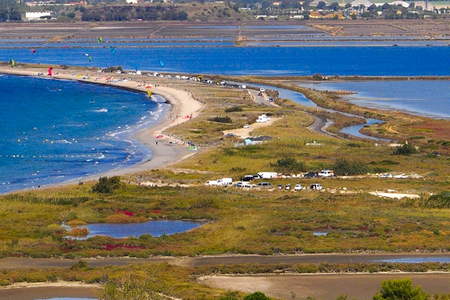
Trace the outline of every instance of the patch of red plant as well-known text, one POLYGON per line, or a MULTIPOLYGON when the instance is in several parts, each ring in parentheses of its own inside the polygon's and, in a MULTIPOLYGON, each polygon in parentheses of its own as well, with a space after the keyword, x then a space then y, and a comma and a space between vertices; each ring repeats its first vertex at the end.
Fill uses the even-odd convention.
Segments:
POLYGON ((136 213, 126 210, 118 210, 115 212, 129 216, 134 216, 135 214, 136 213))
POLYGON ((152 213, 159 214, 161 213, 161 210, 151 210, 152 213))

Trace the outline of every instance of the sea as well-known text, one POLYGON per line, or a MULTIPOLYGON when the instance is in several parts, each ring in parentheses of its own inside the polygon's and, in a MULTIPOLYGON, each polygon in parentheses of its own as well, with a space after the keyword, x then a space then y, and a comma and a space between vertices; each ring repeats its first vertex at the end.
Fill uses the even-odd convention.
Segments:
POLYGON ((132 137, 137 130, 156 123, 167 109, 167 105, 149 99, 146 95, 111 87, 65 80, 55 80, 38 78, 2 75, 0 79, 0 193, 26 188, 37 188, 43 185, 66 181, 100 173, 116 168, 123 168, 135 164, 151 157, 150 150, 132 137))

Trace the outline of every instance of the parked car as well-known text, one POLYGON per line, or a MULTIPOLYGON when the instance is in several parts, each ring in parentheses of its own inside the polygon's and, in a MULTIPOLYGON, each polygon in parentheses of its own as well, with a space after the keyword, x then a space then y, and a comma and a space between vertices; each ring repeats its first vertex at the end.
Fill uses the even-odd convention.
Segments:
POLYGON ((325 170, 321 170, 318 174, 319 177, 332 177, 334 176, 334 172, 333 170, 323 169, 325 170))
POLYGON ((224 186, 231 185, 233 181, 232 182, 232 178, 220 178, 222 179, 212 180, 209 181, 205 184, 212 186, 224 186))
POLYGON ((312 184, 311 186, 310 184, 310 189, 315 190, 322 190, 323 188, 321 184, 312 184))
POLYGON ((316 172, 309 172, 305 174, 304 177, 305 178, 313 178, 318 177, 318 173, 316 172))
POLYGON ((291 185, 290 184, 286 184, 285 189, 286 190, 290 190, 291 189, 291 185))
POLYGON ((255 179, 257 179, 260 177, 257 175, 246 175, 242 177, 241 181, 251 181, 255 179))
POLYGON ((282 184, 278 184, 278 189, 281 190, 283 189, 283 185, 282 184))
POLYGON ((271 183, 267 182, 261 182, 257 184, 258 187, 267 188, 271 188, 273 187, 271 183))
POLYGON ((299 191, 303 190, 303 186, 300 184, 296 184, 294 188, 294 191, 299 191))

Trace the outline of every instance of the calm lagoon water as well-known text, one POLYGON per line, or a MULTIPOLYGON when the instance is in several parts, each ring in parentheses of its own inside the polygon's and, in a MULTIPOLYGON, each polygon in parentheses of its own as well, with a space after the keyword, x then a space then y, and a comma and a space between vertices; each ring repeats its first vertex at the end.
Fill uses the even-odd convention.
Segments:
POLYGON ((395 80, 391 81, 358 81, 336 82, 312 83, 301 83, 300 85, 322 90, 345 90, 355 92, 355 94, 346 97, 353 103, 364 106, 408 111, 413 113, 441 118, 450 118, 450 80, 395 80))
POLYGON ((131 92, 111 87, 67 81, 15 76, 0 76, 0 134, 0 193, 19 189, 60 182, 102 172, 114 168, 124 167, 140 162, 150 156, 149 150, 131 137, 137 129, 154 124, 166 109, 167 105, 150 101, 144 94, 131 92))
POLYGON ((40 49, 34 55, 28 48, 18 49, 0 49, 0 61, 6 61, 12 58, 20 62, 61 64, 85 66, 95 66, 106 67, 116 65, 120 65, 128 69, 150 70, 172 72, 226 74, 241 75, 245 74, 266 75, 308 75, 316 73, 343 75, 450 75, 450 47, 217 47, 208 47, 202 48, 192 47, 167 49, 163 48, 117 48, 113 54, 110 49, 99 48, 95 49, 84 48, 40 49), (92 63, 85 57, 86 52, 93 58, 92 63), (425 57, 433 59, 422 59, 425 57))
POLYGON ((90 231, 86 238, 97 236, 107 236, 117 238, 138 237, 145 234, 148 234, 155 237, 159 237, 163 235, 170 235, 187 231, 201 226, 203 224, 196 222, 166 220, 168 221, 151 221, 143 223, 119 224, 105 224, 107 223, 89 224, 80 228, 86 228, 90 231))
POLYGON ((398 263, 446 263, 450 263, 450 256, 444 257, 446 256, 442 257, 412 257, 402 258, 388 259, 378 260, 377 262, 398 263))

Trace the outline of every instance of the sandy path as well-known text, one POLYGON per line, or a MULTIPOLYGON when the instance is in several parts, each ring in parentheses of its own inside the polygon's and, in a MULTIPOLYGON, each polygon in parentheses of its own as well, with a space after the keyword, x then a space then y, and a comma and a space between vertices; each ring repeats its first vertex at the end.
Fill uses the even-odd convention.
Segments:
POLYGON ((235 129, 223 131, 224 135, 228 134, 232 134, 242 139, 244 139, 251 136, 251 132, 257 129, 270 126, 271 125, 275 122, 281 119, 282 118, 271 118, 270 120, 264 123, 254 123, 242 128, 235 129))
POLYGON ((403 274, 366 274, 312 275, 285 275, 263 276, 208 276, 200 278, 199 282, 211 287, 248 292, 262 291, 268 295, 282 299, 304 299, 309 296, 322 300, 333 300, 342 295, 348 295, 351 299, 370 300, 379 288, 383 281, 391 279, 402 279, 407 278, 412 279, 413 283, 422 286, 426 292, 436 294, 450 293, 450 273, 440 274, 435 273, 425 274, 401 273, 403 274))
MULTIPOLYGON (((179 161, 195 153, 187 149, 185 142, 169 135, 162 134, 165 130, 178 125, 196 117, 202 109, 203 105, 193 97, 191 93, 183 90, 164 86, 159 86, 155 87, 151 77, 136 77, 136 80, 131 80, 121 81, 124 77, 129 78, 133 76, 122 74, 99 73, 88 70, 64 70, 55 68, 53 78, 58 79, 62 79, 75 80, 83 82, 100 84, 130 89, 132 90, 146 92, 146 85, 152 86, 151 91, 162 96, 171 104, 171 112, 164 116, 161 121, 157 126, 144 129, 136 133, 136 137, 144 144, 151 149, 152 155, 152 159, 127 168, 111 170, 102 174, 104 176, 121 175, 134 172, 153 169, 163 167, 179 161), (157 139, 156 136, 164 135, 157 139)), ((26 68, 20 67, 12 68, 8 66, 0 66, 0 73, 7 74, 43 77, 48 78, 48 76, 37 75, 40 73, 47 74, 47 68, 26 68)), ((97 175, 86 178, 86 180, 99 178, 100 174, 97 175)), ((78 179, 64 183, 72 183, 78 181, 78 179)))

